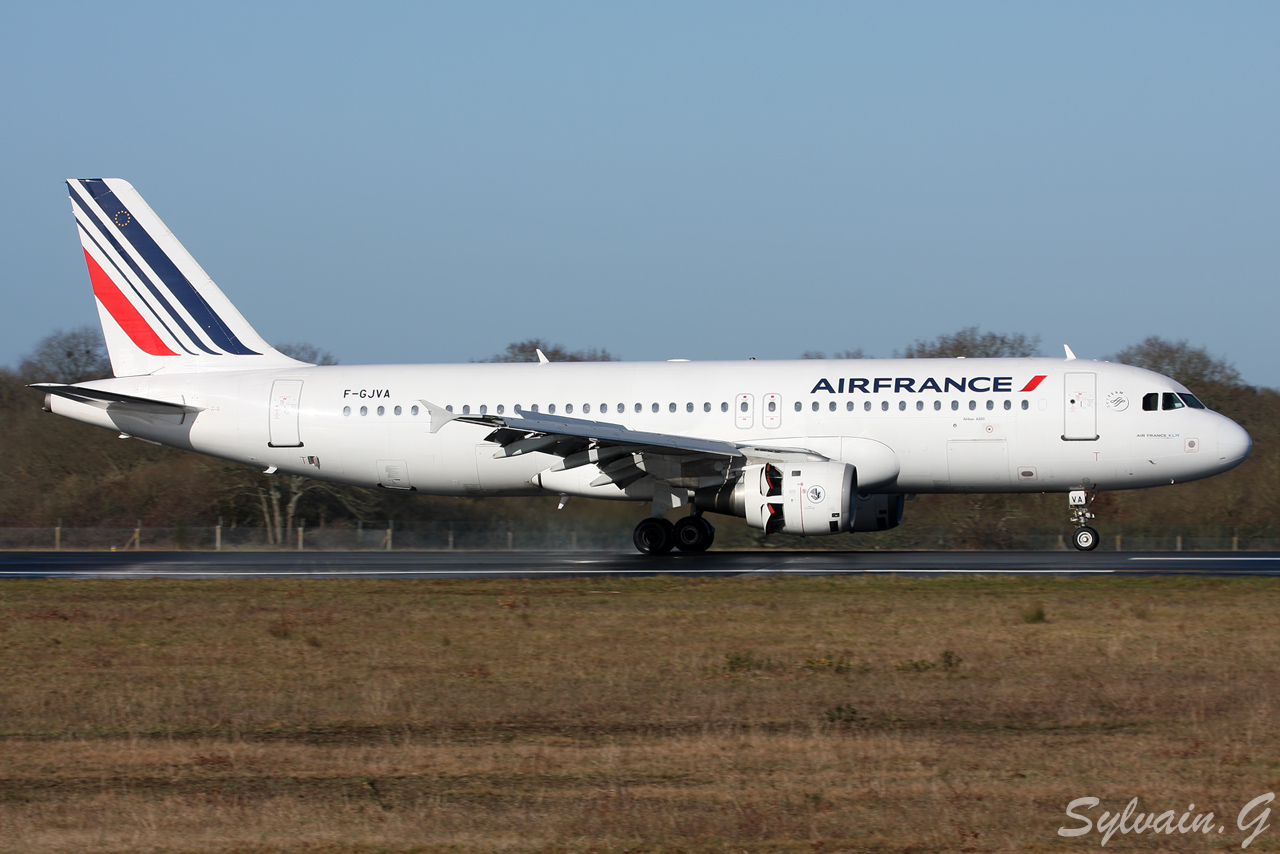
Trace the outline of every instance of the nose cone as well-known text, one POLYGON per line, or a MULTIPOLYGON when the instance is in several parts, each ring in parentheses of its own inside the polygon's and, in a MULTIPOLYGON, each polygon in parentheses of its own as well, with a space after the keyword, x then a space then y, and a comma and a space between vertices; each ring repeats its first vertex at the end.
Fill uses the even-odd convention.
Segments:
POLYGON ((1235 467, 1245 460, 1251 452, 1252 442, 1248 433, 1236 423, 1227 418, 1223 418, 1218 430, 1218 450, 1219 460, 1223 471, 1235 467))

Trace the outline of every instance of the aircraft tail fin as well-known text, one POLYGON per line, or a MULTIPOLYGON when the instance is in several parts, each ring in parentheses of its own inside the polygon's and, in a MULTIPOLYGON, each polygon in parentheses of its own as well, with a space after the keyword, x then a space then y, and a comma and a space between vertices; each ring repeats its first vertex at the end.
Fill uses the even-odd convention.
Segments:
POLYGON ((192 371, 281 367, 302 364, 273 349, 259 336, 184 247, 130 184, 120 179, 70 179, 67 183, 114 375, 133 376, 164 370, 192 371))

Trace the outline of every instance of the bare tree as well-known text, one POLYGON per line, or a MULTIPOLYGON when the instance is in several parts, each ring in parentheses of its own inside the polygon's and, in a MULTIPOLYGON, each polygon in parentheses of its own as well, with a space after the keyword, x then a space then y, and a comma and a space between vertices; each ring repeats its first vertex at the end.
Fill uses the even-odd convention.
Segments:
POLYGON ((111 365, 100 329, 88 326, 83 326, 68 331, 58 330, 48 335, 38 343, 34 351, 22 360, 19 371, 25 380, 68 383, 112 377, 111 365))
POLYGON ((953 334, 943 334, 929 341, 918 340, 901 353, 902 358, 953 358, 958 357, 979 358, 1024 357, 1039 355, 1040 336, 1036 335, 1029 336, 1022 333, 1005 334, 990 332, 981 332, 977 326, 969 326, 953 334))
POLYGON ((573 361, 617 361, 618 357, 606 350, 593 348, 571 351, 557 344, 551 344, 540 338, 533 338, 509 344, 504 352, 479 360, 483 362, 505 363, 520 362, 538 362, 536 350, 542 350, 549 360, 554 362, 573 361))
POLYGON ((800 358, 808 360, 823 360, 829 358, 837 360, 851 360, 868 358, 861 347, 834 352, 830 357, 828 357, 824 351, 812 350, 806 350, 800 358))
POLYGON ((1125 348, 1110 358, 1114 361, 1148 369, 1173 378, 1190 388, 1215 385, 1232 386, 1244 385, 1242 379, 1234 365, 1222 358, 1213 356, 1204 348, 1191 346, 1187 340, 1171 341, 1155 335, 1148 337, 1138 344, 1125 348))
POLYGON ((306 342, 294 342, 278 345, 274 348, 289 357, 320 366, 335 365, 339 364, 339 360, 328 351, 306 342))

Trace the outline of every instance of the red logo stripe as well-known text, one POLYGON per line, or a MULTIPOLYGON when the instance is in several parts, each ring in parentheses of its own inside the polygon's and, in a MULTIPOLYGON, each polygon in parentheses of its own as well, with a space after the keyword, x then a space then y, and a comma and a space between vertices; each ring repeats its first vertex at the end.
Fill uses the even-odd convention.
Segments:
POLYGON ((130 301, 124 296, 116 285, 86 250, 85 256, 95 296, 107 310, 136 346, 149 355, 162 356, 178 356, 158 336, 130 301))
POLYGON ((1030 392, 1035 390, 1048 375, 1038 375, 1034 377, 1019 392, 1030 392))

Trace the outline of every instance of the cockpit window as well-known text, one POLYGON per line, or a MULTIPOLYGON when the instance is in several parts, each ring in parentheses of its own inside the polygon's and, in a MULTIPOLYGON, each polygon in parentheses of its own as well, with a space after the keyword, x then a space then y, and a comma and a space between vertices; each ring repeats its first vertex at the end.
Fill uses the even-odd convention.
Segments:
POLYGON ((1142 407, 1144 411, 1158 411, 1159 407, 1159 393, 1155 392, 1144 394, 1142 407))
POLYGON ((1207 407, 1192 394, 1188 393, 1178 393, 1179 398, 1189 407, 1195 409, 1206 409, 1207 407))
POLYGON ((1186 406, 1176 393, 1167 392, 1163 393, 1162 406, 1162 410, 1175 410, 1186 406))

